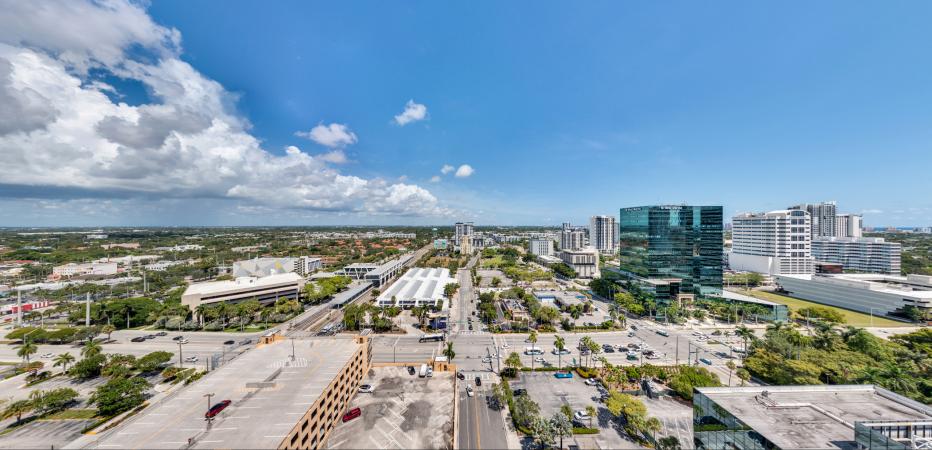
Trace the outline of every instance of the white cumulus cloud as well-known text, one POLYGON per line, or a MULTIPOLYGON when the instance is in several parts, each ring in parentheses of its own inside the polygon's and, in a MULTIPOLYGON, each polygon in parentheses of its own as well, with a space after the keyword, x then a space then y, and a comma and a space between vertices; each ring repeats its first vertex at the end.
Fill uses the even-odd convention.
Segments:
POLYGON ((310 138, 333 150, 315 157, 292 145, 282 154, 271 153, 249 132, 250 122, 235 111, 235 96, 181 59, 180 32, 154 23, 140 3, 118 0, 84 1, 51 0, 40 2, 12 2, 0 9, 0 185, 13 188, 11 192, 60 192, 91 198, 163 198, 186 199, 220 198, 237 200, 257 206, 380 215, 449 215, 432 193, 417 185, 347 175, 330 165, 347 162, 341 148, 356 142, 356 136, 342 124, 319 125, 307 133, 310 138), (106 75, 142 82, 150 96, 147 103, 132 105, 111 98, 119 98, 113 87, 102 80, 106 75))
POLYGON ((307 132, 300 131, 295 133, 296 136, 307 138, 319 144, 332 148, 344 147, 354 144, 358 141, 357 136, 344 124, 333 123, 329 125, 319 124, 307 132))
POLYGON ((403 126, 409 123, 424 120, 427 116, 427 108, 425 105, 416 103, 412 100, 410 100, 406 103, 404 111, 400 114, 394 116, 394 120, 398 125, 403 126))
POLYGON ((459 178, 463 178, 471 176, 474 172, 474 170, 471 166, 467 164, 462 164, 456 171, 455 176, 459 178))
POLYGON ((447 164, 445 164, 441 169, 441 173, 445 175, 450 173, 454 171, 455 167, 451 165, 447 164))

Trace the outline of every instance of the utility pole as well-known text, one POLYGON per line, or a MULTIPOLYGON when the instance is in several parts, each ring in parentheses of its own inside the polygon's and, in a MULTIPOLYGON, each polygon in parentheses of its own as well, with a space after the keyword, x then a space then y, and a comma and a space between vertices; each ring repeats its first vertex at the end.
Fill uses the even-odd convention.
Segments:
POLYGON ((85 327, 89 327, 90 325, 90 293, 89 291, 86 295, 85 310, 85 327))
POLYGON ((678 355, 679 339, 679 335, 676 336, 675 355, 675 365, 679 365, 678 362, 678 355))
POLYGON ((179 349, 179 365, 182 369, 183 367, 183 354, 182 345, 183 345, 180 340, 178 343, 179 349))
POLYGON ((22 327, 22 320, 23 316, 22 311, 22 302, 21 293, 22 293, 21 289, 17 289, 17 323, 18 327, 22 327))

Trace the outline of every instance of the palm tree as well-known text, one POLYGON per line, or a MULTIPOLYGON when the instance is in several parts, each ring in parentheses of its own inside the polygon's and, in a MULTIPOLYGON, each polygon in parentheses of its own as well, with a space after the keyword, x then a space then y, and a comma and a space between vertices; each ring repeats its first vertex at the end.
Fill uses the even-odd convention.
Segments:
POLYGON ((887 364, 883 369, 880 375, 881 380, 880 384, 887 388, 899 393, 911 393, 915 391, 916 387, 909 373, 896 364, 887 364))
POLYGON ((63 372, 67 372, 68 365, 74 362, 76 358, 69 353, 63 353, 56 356, 53 360, 54 362, 53 367, 63 366, 63 372))
POLYGON ((505 366, 517 372, 523 365, 521 361, 520 356, 517 352, 511 352, 505 361, 505 366))
POLYGON ((89 339, 83 347, 81 351, 81 355, 86 358, 92 357, 97 355, 101 353, 102 349, 101 345, 95 341, 89 339))
POLYGON ((30 356, 34 354, 39 350, 36 344, 32 343, 27 340, 22 344, 18 347, 17 355, 23 358, 28 365, 30 356))
POLYGON ((455 356, 455 352, 453 348, 453 342, 451 341, 446 342, 446 347, 443 353, 447 358, 448 362, 452 362, 452 361, 455 356))
POLYGON ((558 352, 558 367, 562 369, 562 354, 565 347, 565 339, 558 335, 555 336, 554 345, 558 352))
POLYGON ((736 369, 736 364, 732 361, 730 360, 726 362, 726 366, 729 370, 729 373, 728 386, 731 386, 731 380, 733 371, 736 369))
POLYGON ((116 327, 110 324, 107 324, 103 326, 102 325, 101 332, 107 334, 107 339, 108 343, 111 339, 111 336, 112 332, 116 331, 116 327))
MULTIPOLYGON (((586 348, 584 349, 590 350, 591 348, 592 341, 591 337, 587 336, 583 336, 580 340, 579 347, 581 349, 586 348)), ((587 367, 589 366, 584 361, 583 365, 587 367)), ((583 359, 583 356, 581 356, 581 359, 583 359)))
POLYGON ((735 334, 743 339, 744 345, 744 352, 747 356, 747 344, 748 340, 753 338, 754 334, 752 330, 743 325, 741 325, 736 328, 735 334))
POLYGON ((587 415, 589 416, 589 428, 592 428, 592 420, 593 418, 596 414, 596 410, 594 406, 590 405, 589 404, 586 408, 587 415))

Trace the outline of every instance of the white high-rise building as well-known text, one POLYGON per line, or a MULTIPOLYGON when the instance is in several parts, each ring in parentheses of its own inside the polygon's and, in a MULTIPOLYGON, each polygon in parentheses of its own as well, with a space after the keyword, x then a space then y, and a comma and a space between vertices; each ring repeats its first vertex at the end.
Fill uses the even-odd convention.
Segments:
POLYGON ((836 224, 837 206, 835 201, 812 204, 801 204, 787 208, 793 210, 802 210, 806 211, 810 214, 811 232, 811 239, 818 237, 827 237, 836 235, 836 224))
POLYGON ((612 216, 593 216, 590 218, 589 237, 589 244, 603 254, 610 254, 614 253, 616 246, 616 230, 617 232, 616 219, 612 216))
POLYGON ((454 235, 454 245, 460 245, 461 237, 472 235, 474 230, 474 226, 473 222, 457 222, 454 226, 455 230, 454 235))
POLYGON ((563 223, 562 229, 560 235, 560 248, 568 250, 578 250, 584 248, 588 245, 587 238, 587 230, 583 227, 575 227, 568 223, 563 223))
POLYGON ((548 238, 533 238, 529 240, 529 252, 536 256, 553 256, 553 241, 548 238))
POLYGON ((857 238, 862 237, 862 216, 854 214, 841 214, 836 216, 836 231, 835 236, 840 237, 848 237, 857 238))
POLYGON ((734 270, 756 272, 769 275, 790 274, 813 274, 813 260, 811 252, 811 224, 809 214, 803 209, 773 211, 766 213, 747 213, 738 215, 732 218, 732 251, 729 257, 729 265, 734 270))

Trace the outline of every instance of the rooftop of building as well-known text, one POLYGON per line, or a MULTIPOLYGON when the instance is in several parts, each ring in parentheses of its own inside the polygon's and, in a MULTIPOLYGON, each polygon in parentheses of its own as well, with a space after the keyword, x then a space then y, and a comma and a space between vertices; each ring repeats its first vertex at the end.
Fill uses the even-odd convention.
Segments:
POLYGON ((342 305, 352 300, 359 295, 359 294, 372 288, 372 283, 368 281, 357 281, 350 284, 347 289, 334 295, 334 297, 331 303, 336 307, 338 305, 342 305))
POLYGON ((764 305, 772 307, 781 305, 778 303, 769 301, 734 292, 727 290, 722 290, 722 297, 727 300, 740 301, 740 302, 757 304, 764 305))
POLYGON ((408 262, 413 256, 412 254, 406 254, 388 261, 378 266, 368 274, 371 275, 380 275, 386 272, 397 269, 397 267, 402 265, 408 262))
POLYGON ((330 337, 278 342, 257 347, 207 375, 197 382, 145 409, 125 426, 101 439, 98 448, 180 448, 193 436, 196 440, 192 448, 278 448, 280 443, 350 359, 359 346, 354 340, 344 337, 330 337), (233 402, 213 422, 209 430, 205 429, 204 414, 207 408, 207 400, 203 396, 212 393, 211 404, 227 399, 233 402), (295 357, 292 361, 292 341, 295 357))
POLYGON ((532 293, 538 300, 551 298, 558 301, 563 305, 577 305, 582 303, 588 297, 578 292, 572 291, 550 290, 539 290, 532 293))
POLYGON ((777 279, 785 278, 856 288, 894 295, 903 295, 928 299, 932 299, 932 276, 912 274, 905 276, 878 274, 849 273, 851 274, 803 274, 777 275, 777 279))
POLYGON ((192 284, 185 290, 184 295, 198 294, 203 295, 234 291, 245 289, 268 286, 285 283, 292 283, 304 280, 300 275, 292 272, 276 274, 263 277, 240 277, 233 280, 215 281, 196 283, 192 284))
POLYGON ((813 239, 812 243, 847 243, 870 244, 883 244, 891 246, 901 246, 901 243, 890 242, 886 242, 884 237, 850 237, 828 236, 818 236, 813 239))
POLYGON ((873 385, 813 385, 802 386, 701 387, 696 389, 711 400, 771 442, 778 448, 792 449, 831 448, 854 448, 854 422, 877 420, 932 420, 932 408, 873 385))
POLYGON ((416 267, 410 269, 406 272, 388 289, 381 293, 378 299, 380 301, 390 299, 394 296, 397 300, 406 299, 439 299, 443 297, 444 287, 448 284, 457 282, 450 275, 450 271, 445 268, 420 268, 416 267))

